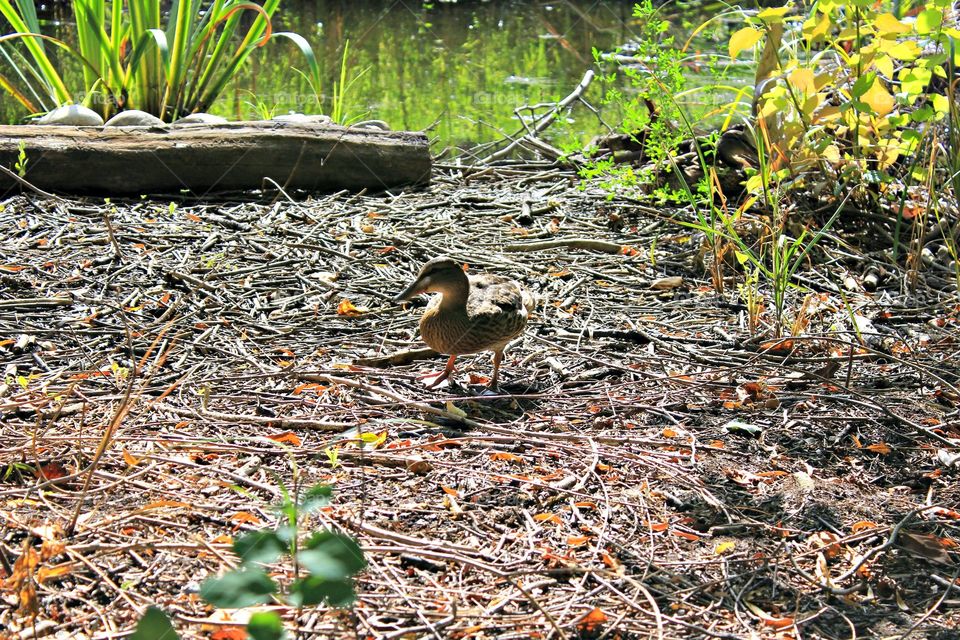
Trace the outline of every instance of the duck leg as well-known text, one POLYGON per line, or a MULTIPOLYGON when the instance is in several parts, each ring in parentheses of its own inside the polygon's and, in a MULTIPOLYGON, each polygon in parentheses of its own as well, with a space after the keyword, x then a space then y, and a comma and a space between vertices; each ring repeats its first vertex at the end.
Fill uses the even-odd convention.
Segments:
POLYGON ((498 388, 498 380, 499 368, 504 356, 503 350, 494 351, 493 364, 493 372, 490 387, 492 389, 498 388))
POLYGON ((450 377, 454 370, 454 363, 457 355, 451 355, 449 358, 444 371, 435 378, 431 382, 427 384, 427 388, 431 388, 435 387, 450 377))

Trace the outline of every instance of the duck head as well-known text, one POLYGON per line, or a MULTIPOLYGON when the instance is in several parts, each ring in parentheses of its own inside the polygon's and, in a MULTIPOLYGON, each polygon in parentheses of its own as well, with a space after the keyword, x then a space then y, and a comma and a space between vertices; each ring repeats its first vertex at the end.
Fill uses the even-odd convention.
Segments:
POLYGON ((469 281, 460 263, 448 257, 442 256, 428 261, 420 270, 416 279, 403 291, 394 298, 394 303, 412 299, 420 294, 437 292, 448 295, 463 294, 469 289, 469 281))

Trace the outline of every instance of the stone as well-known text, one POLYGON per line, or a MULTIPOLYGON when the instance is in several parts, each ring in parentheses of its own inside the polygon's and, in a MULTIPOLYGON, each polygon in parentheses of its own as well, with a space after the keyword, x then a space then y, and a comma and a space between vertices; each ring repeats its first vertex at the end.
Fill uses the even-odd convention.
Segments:
POLYGON ((202 112, 195 113, 192 113, 182 117, 173 122, 174 125, 189 124, 227 124, 228 120, 220 116, 202 112))
POLYGON ((34 121, 35 124, 46 125, 75 126, 102 126, 104 122, 101 116, 92 110, 81 105, 65 105, 51 111, 42 117, 34 121))
POLYGON ((139 110, 126 110, 116 114, 107 121, 104 125, 106 127, 130 127, 163 126, 164 124, 160 118, 146 112, 139 110))

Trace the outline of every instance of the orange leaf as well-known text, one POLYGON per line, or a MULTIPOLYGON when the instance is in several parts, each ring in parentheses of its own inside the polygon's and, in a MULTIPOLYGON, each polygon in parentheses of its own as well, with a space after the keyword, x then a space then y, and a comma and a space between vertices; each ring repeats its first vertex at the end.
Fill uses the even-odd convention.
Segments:
POLYGON ((759 345, 761 350, 771 353, 788 353, 794 349, 794 341, 789 339, 777 339, 779 340, 774 340, 763 342, 759 345))
POLYGON ((577 624, 577 628, 584 632, 593 632, 600 626, 604 624, 608 621, 608 617, 600 608, 595 608, 584 616, 577 624))
POLYGON ((890 446, 885 443, 875 443, 877 444, 872 444, 865 447, 868 450, 881 455, 886 455, 890 454, 892 450, 890 446))
POLYGON ((549 513, 540 513, 533 516, 534 521, 539 522, 551 522, 558 525, 562 524, 562 520, 555 514, 549 513))
POLYGON ((524 462, 522 457, 506 452, 496 452, 490 455, 492 461, 504 460, 515 463, 522 463, 524 462))
POLYGON ((261 524, 261 520, 256 516, 248 512, 238 512, 228 518, 231 521, 237 524, 247 523, 248 524, 261 524))
POLYGON ((125 447, 123 450, 123 458, 126 463, 129 467, 133 467, 137 465, 141 460, 132 455, 125 447))
POLYGON ((675 536, 683 538, 690 541, 696 542, 700 540, 700 537, 694 534, 680 530, 675 529, 671 529, 670 533, 675 536))
POLYGON ((668 438, 674 438, 678 436, 678 432, 671 428, 667 427, 662 430, 663 437, 668 438))
POLYGON ((268 435, 267 438, 276 442, 290 444, 296 447, 301 446, 301 439, 295 434, 289 431, 278 434, 268 435))
POLYGON ((654 523, 650 525, 650 530, 654 532, 661 532, 665 531, 669 528, 669 524, 666 522, 662 522, 658 523, 654 523))
POLYGON ((459 492, 457 489, 441 485, 441 488, 445 493, 454 497, 459 497, 459 492))
POLYGON ((589 501, 582 501, 574 503, 576 507, 584 509, 591 509, 595 510, 598 509, 596 503, 589 501))
POLYGON ((214 631, 210 636, 211 640, 248 640, 249 636, 247 632, 243 627, 233 626, 223 626, 214 631))
POLYGON ((141 508, 145 510, 170 507, 175 508, 187 508, 191 506, 189 503, 179 501, 167 500, 159 500, 146 504, 141 508))
POLYGON ((338 315, 348 316, 353 317, 361 315, 366 310, 355 306, 350 300, 345 298, 346 299, 341 300, 337 307, 336 311, 338 315))
POLYGON ((69 474, 65 467, 59 463, 55 462, 51 462, 40 466, 37 472, 38 477, 41 477, 46 480, 54 480, 66 477, 69 474))
POLYGON ((856 533, 861 531, 866 530, 874 529, 878 527, 877 523, 869 521, 859 521, 853 524, 850 529, 852 533, 856 533))
POLYGON ((566 542, 568 546, 582 546, 589 541, 589 536, 571 536, 566 538, 566 542))
POLYGON ((53 567, 40 567, 36 576, 37 581, 42 583, 46 581, 65 577, 72 574, 75 566, 71 563, 64 563, 53 567))

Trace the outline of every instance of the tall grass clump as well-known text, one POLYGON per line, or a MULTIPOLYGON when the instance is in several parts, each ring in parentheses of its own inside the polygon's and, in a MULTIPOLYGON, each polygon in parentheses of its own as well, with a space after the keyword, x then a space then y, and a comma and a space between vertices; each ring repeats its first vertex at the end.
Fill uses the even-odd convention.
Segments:
POLYGON ((106 117, 126 109, 140 109, 168 121, 192 112, 207 111, 251 55, 279 35, 293 42, 304 55, 310 75, 319 76, 319 67, 309 43, 296 33, 273 33, 270 21, 281 0, 266 0, 262 5, 238 0, 182 0, 171 3, 169 13, 164 13, 161 0, 74 0, 72 7, 76 28, 76 46, 42 34, 33 3, 22 0, 0 0, 0 12, 14 30, 0 38, 0 59, 7 61, 7 75, 0 75, 0 87, 31 113, 41 113, 70 102, 89 106, 106 117), (64 60, 74 60, 82 70, 82 86, 69 87, 64 78, 64 60), (244 20, 244 14, 252 14, 252 19, 244 20), (61 50, 59 58, 52 53, 61 50))

